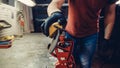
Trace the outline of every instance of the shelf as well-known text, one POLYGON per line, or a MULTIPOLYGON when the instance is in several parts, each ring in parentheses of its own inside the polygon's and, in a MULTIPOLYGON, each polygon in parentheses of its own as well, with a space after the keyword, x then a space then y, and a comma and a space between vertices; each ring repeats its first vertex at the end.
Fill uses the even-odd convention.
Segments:
MULTIPOLYGON (((50 4, 38 4, 35 6, 38 6, 45 7, 49 5, 50 4)), ((64 6, 62 7, 67 7, 69 5, 66 3, 62 5, 64 6)))
POLYGON ((45 21, 45 19, 36 19, 36 21, 41 22, 41 21, 45 21))

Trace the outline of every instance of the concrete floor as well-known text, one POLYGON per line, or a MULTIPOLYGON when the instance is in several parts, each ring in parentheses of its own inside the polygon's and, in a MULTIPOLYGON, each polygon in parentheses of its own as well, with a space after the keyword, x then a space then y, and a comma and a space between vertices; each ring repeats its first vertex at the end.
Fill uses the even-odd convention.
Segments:
POLYGON ((53 66, 56 60, 50 55, 48 54, 47 45, 47 44, 52 40, 48 38, 39 33, 33 33, 25 35, 21 38, 16 38, 13 43, 13 46, 11 48, 5 49, 0 49, 0 68, 54 68, 53 66))
MULTIPOLYGON (((47 48, 48 43, 51 42, 51 39, 46 37, 40 33, 32 33, 30 34, 26 34, 21 38, 16 38, 13 43, 13 46, 11 48, 5 49, 0 49, 0 68, 54 68, 54 65, 56 61, 56 59, 49 54, 47 48)), ((120 68, 120 66, 116 66, 119 65, 120 65, 120 64, 115 65, 117 64, 116 63, 114 64, 107 64, 103 66, 105 67, 101 67, 101 63, 100 62, 102 61, 95 61, 97 60, 96 58, 93 64, 93 68, 120 68)))

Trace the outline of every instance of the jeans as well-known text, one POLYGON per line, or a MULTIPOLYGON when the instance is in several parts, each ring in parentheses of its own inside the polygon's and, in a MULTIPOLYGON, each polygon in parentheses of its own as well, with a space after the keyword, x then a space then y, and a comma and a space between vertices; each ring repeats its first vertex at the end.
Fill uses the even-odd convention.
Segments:
POLYGON ((92 58, 94 54, 94 53, 96 50, 97 39, 98 33, 96 33, 86 37, 78 38, 74 37, 67 33, 66 32, 66 37, 73 40, 74 42, 73 54, 75 61, 76 65, 77 65, 81 66, 76 68, 91 68, 92 58))

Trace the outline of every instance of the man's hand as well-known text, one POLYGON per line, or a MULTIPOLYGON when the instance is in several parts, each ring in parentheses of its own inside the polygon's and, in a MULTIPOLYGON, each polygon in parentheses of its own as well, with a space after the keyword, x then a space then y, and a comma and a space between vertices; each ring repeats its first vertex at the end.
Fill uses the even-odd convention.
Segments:
POLYGON ((41 25, 41 29, 44 35, 49 36, 49 28, 53 23, 58 22, 59 22, 59 24, 63 26, 64 27, 65 27, 67 22, 65 17, 62 12, 56 11, 57 12, 53 12, 51 15, 51 16, 48 17, 41 25))
POLYGON ((105 39, 101 42, 100 46, 101 45, 102 46, 102 50, 105 51, 107 51, 109 48, 109 40, 105 39))

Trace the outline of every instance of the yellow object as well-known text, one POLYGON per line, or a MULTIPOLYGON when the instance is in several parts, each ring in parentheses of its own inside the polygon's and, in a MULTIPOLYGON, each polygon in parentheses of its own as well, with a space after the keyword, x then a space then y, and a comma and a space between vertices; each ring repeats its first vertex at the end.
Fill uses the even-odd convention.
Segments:
POLYGON ((2 29, 4 27, 1 23, 0 25, 0 29, 2 29))
POLYGON ((54 35, 57 29, 55 26, 57 26, 59 28, 64 28, 60 25, 59 24, 57 21, 56 23, 54 23, 50 26, 49 31, 49 37, 51 37, 51 39, 54 35))
POLYGON ((10 40, 14 40, 15 37, 13 35, 11 36, 6 36, 0 37, 0 41, 5 41, 10 40))

